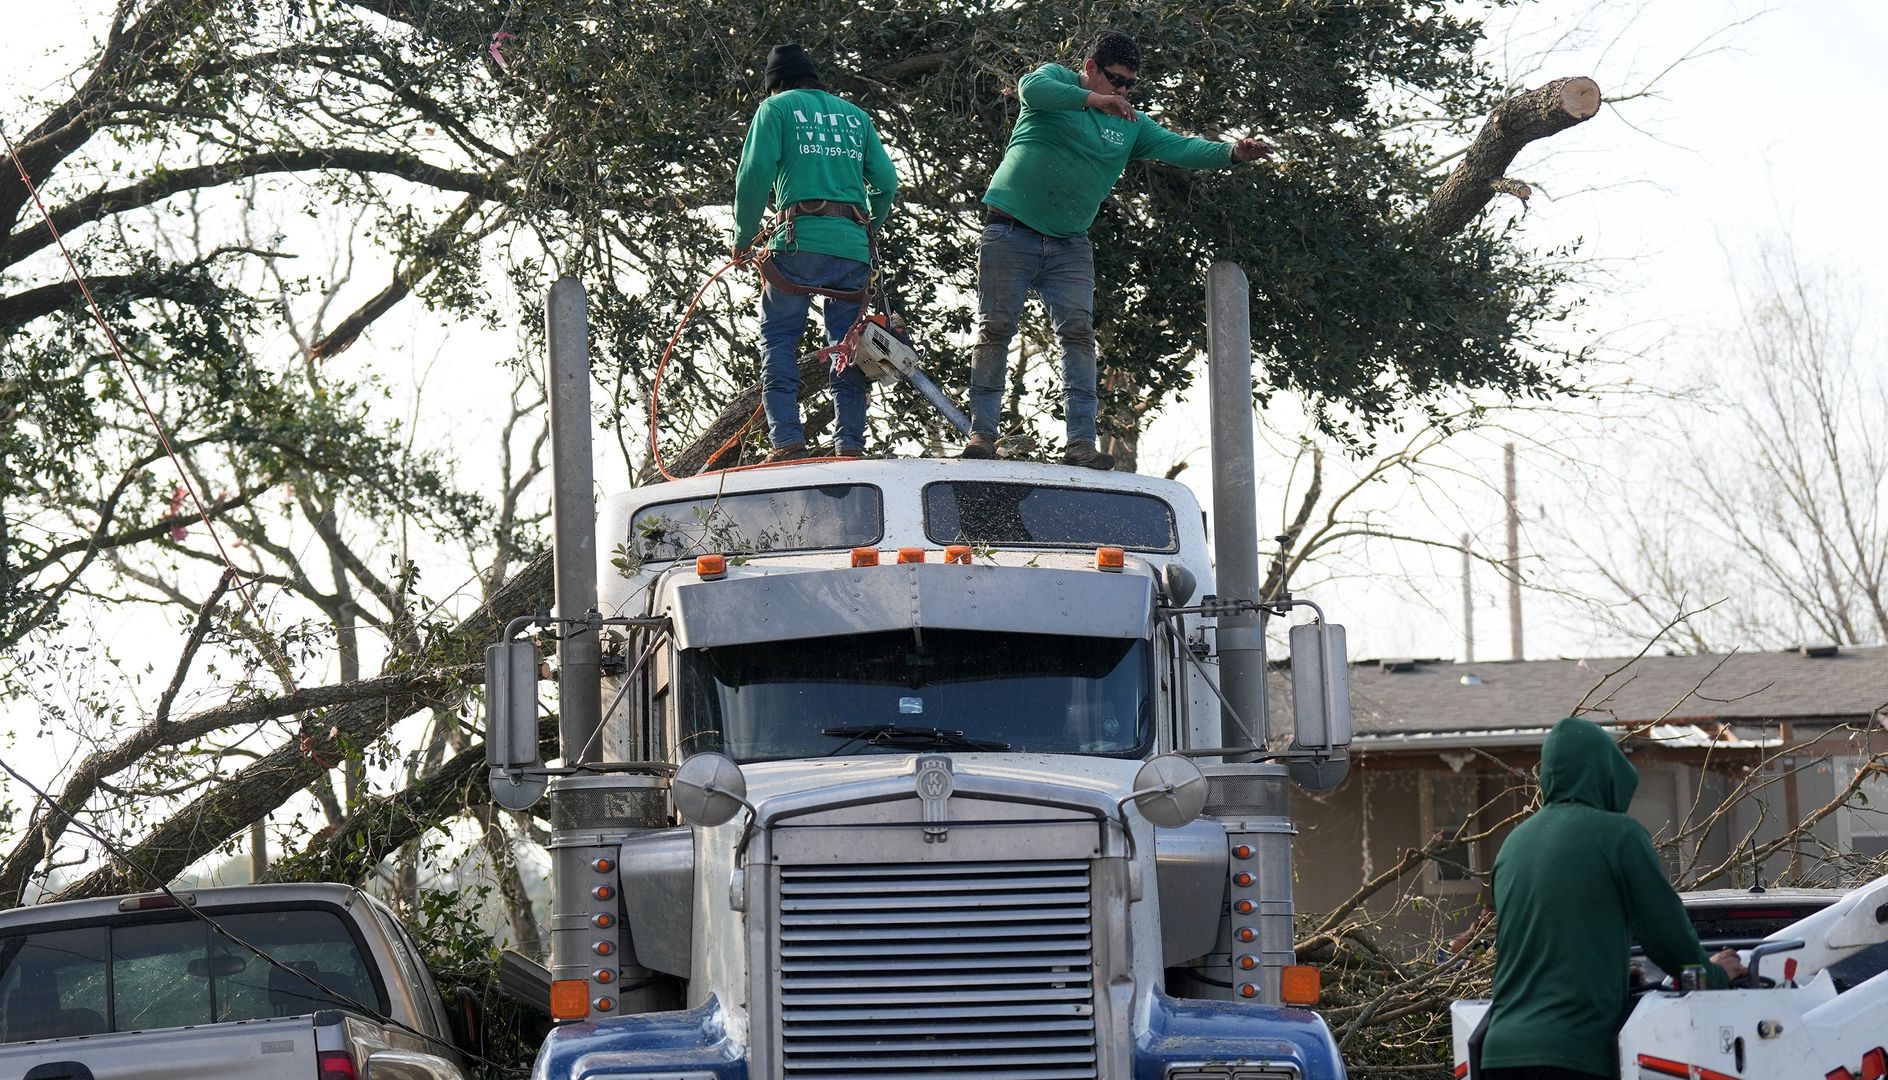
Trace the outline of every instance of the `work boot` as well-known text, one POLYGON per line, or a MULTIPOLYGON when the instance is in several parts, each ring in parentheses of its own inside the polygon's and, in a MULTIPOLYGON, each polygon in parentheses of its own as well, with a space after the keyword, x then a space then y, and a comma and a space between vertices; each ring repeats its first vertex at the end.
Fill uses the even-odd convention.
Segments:
POLYGON ((761 460, 760 464, 766 465, 783 463, 802 460, 809 457, 809 452, 803 442, 796 442, 775 447, 761 460))
POLYGON ((833 456, 841 458, 860 458, 864 456, 865 450, 864 444, 842 443, 836 443, 833 456))
POLYGON ((1062 460, 1064 464, 1079 466, 1104 471, 1113 470, 1114 458, 1109 454, 1099 451, 1094 443, 1086 441, 1079 441, 1068 444, 1063 451, 1062 460))
POLYGON ((964 459, 987 460, 996 458, 996 440, 993 435, 984 433, 973 433, 961 449, 959 456, 964 459))

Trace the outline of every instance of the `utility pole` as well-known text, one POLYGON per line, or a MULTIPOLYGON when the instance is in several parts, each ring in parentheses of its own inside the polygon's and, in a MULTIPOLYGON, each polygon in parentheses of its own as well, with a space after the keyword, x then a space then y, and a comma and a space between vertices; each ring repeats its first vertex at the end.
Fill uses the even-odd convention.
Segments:
POLYGON ((1512 660, 1524 660, 1524 649, 1519 548, 1519 515, 1515 444, 1511 442, 1504 446, 1506 519, 1506 567, 1508 582, 1508 600, 1512 660))
POLYGON ((1462 568, 1461 586, 1464 645, 1464 663, 1471 663, 1475 662, 1475 638, 1473 608, 1471 574, 1473 562, 1470 545, 1472 536, 1465 532, 1461 538, 1462 568))

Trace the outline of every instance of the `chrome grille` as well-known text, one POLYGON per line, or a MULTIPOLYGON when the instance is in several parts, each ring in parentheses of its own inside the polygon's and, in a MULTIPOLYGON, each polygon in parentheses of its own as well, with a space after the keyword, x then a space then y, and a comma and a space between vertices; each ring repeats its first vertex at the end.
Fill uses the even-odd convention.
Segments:
POLYGON ((779 992, 783 1073, 794 1080, 912 1080, 929 1077, 974 1077, 995 1080, 1078 1080, 1097 1077, 1090 868, 1086 861, 790 866, 781 868, 779 992))

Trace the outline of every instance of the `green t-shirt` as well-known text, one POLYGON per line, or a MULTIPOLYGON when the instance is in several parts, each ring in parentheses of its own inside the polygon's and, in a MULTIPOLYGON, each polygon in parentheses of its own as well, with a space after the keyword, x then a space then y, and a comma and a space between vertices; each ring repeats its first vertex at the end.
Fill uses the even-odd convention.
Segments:
POLYGON ((1541 768, 1542 807, 1509 835, 1498 852, 1491 879, 1497 919, 1493 1004, 1480 1058, 1485 1068, 1557 1067, 1607 1077, 1616 1075, 1616 1038, 1628 1000, 1629 949, 1634 935, 1660 969, 1677 973, 1686 964, 1704 964, 1712 986, 1726 986, 1724 970, 1710 964, 1643 826, 1626 814, 1638 776, 1611 736, 1589 721, 1571 718, 1559 722, 1544 741, 1541 768))
POLYGON ((1022 108, 1003 158, 982 201, 1044 235, 1059 238, 1085 234, 1104 200, 1131 160, 1152 159, 1188 169, 1220 168, 1232 164, 1231 144, 1178 135, 1142 115, 1132 122, 1086 106, 1088 91, 1080 87, 1077 72, 1050 62, 1024 77, 1018 87, 1022 108))
MULTIPOLYGON (((803 89, 772 94, 759 105, 746 139, 736 177, 733 242, 736 249, 745 249, 759 230, 770 195, 776 207, 820 198, 867 207, 875 226, 882 226, 890 210, 896 188, 896 173, 868 115, 851 103, 821 90, 803 89)), ((822 253, 863 261, 871 257, 866 229, 850 219, 802 215, 793 221, 794 249, 822 253)), ((784 228, 776 233, 769 246, 778 251, 787 246, 784 228)))

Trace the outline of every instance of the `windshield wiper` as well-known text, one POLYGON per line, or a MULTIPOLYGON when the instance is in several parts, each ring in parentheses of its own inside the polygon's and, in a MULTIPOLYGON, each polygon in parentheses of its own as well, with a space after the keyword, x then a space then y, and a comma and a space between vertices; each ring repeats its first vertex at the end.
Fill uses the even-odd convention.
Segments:
POLYGON ((1010 750, 1010 743, 966 737, 964 731, 886 724, 824 727, 820 734, 847 740, 829 752, 829 756, 839 754, 861 740, 876 746, 909 749, 944 748, 989 751, 1010 750))

